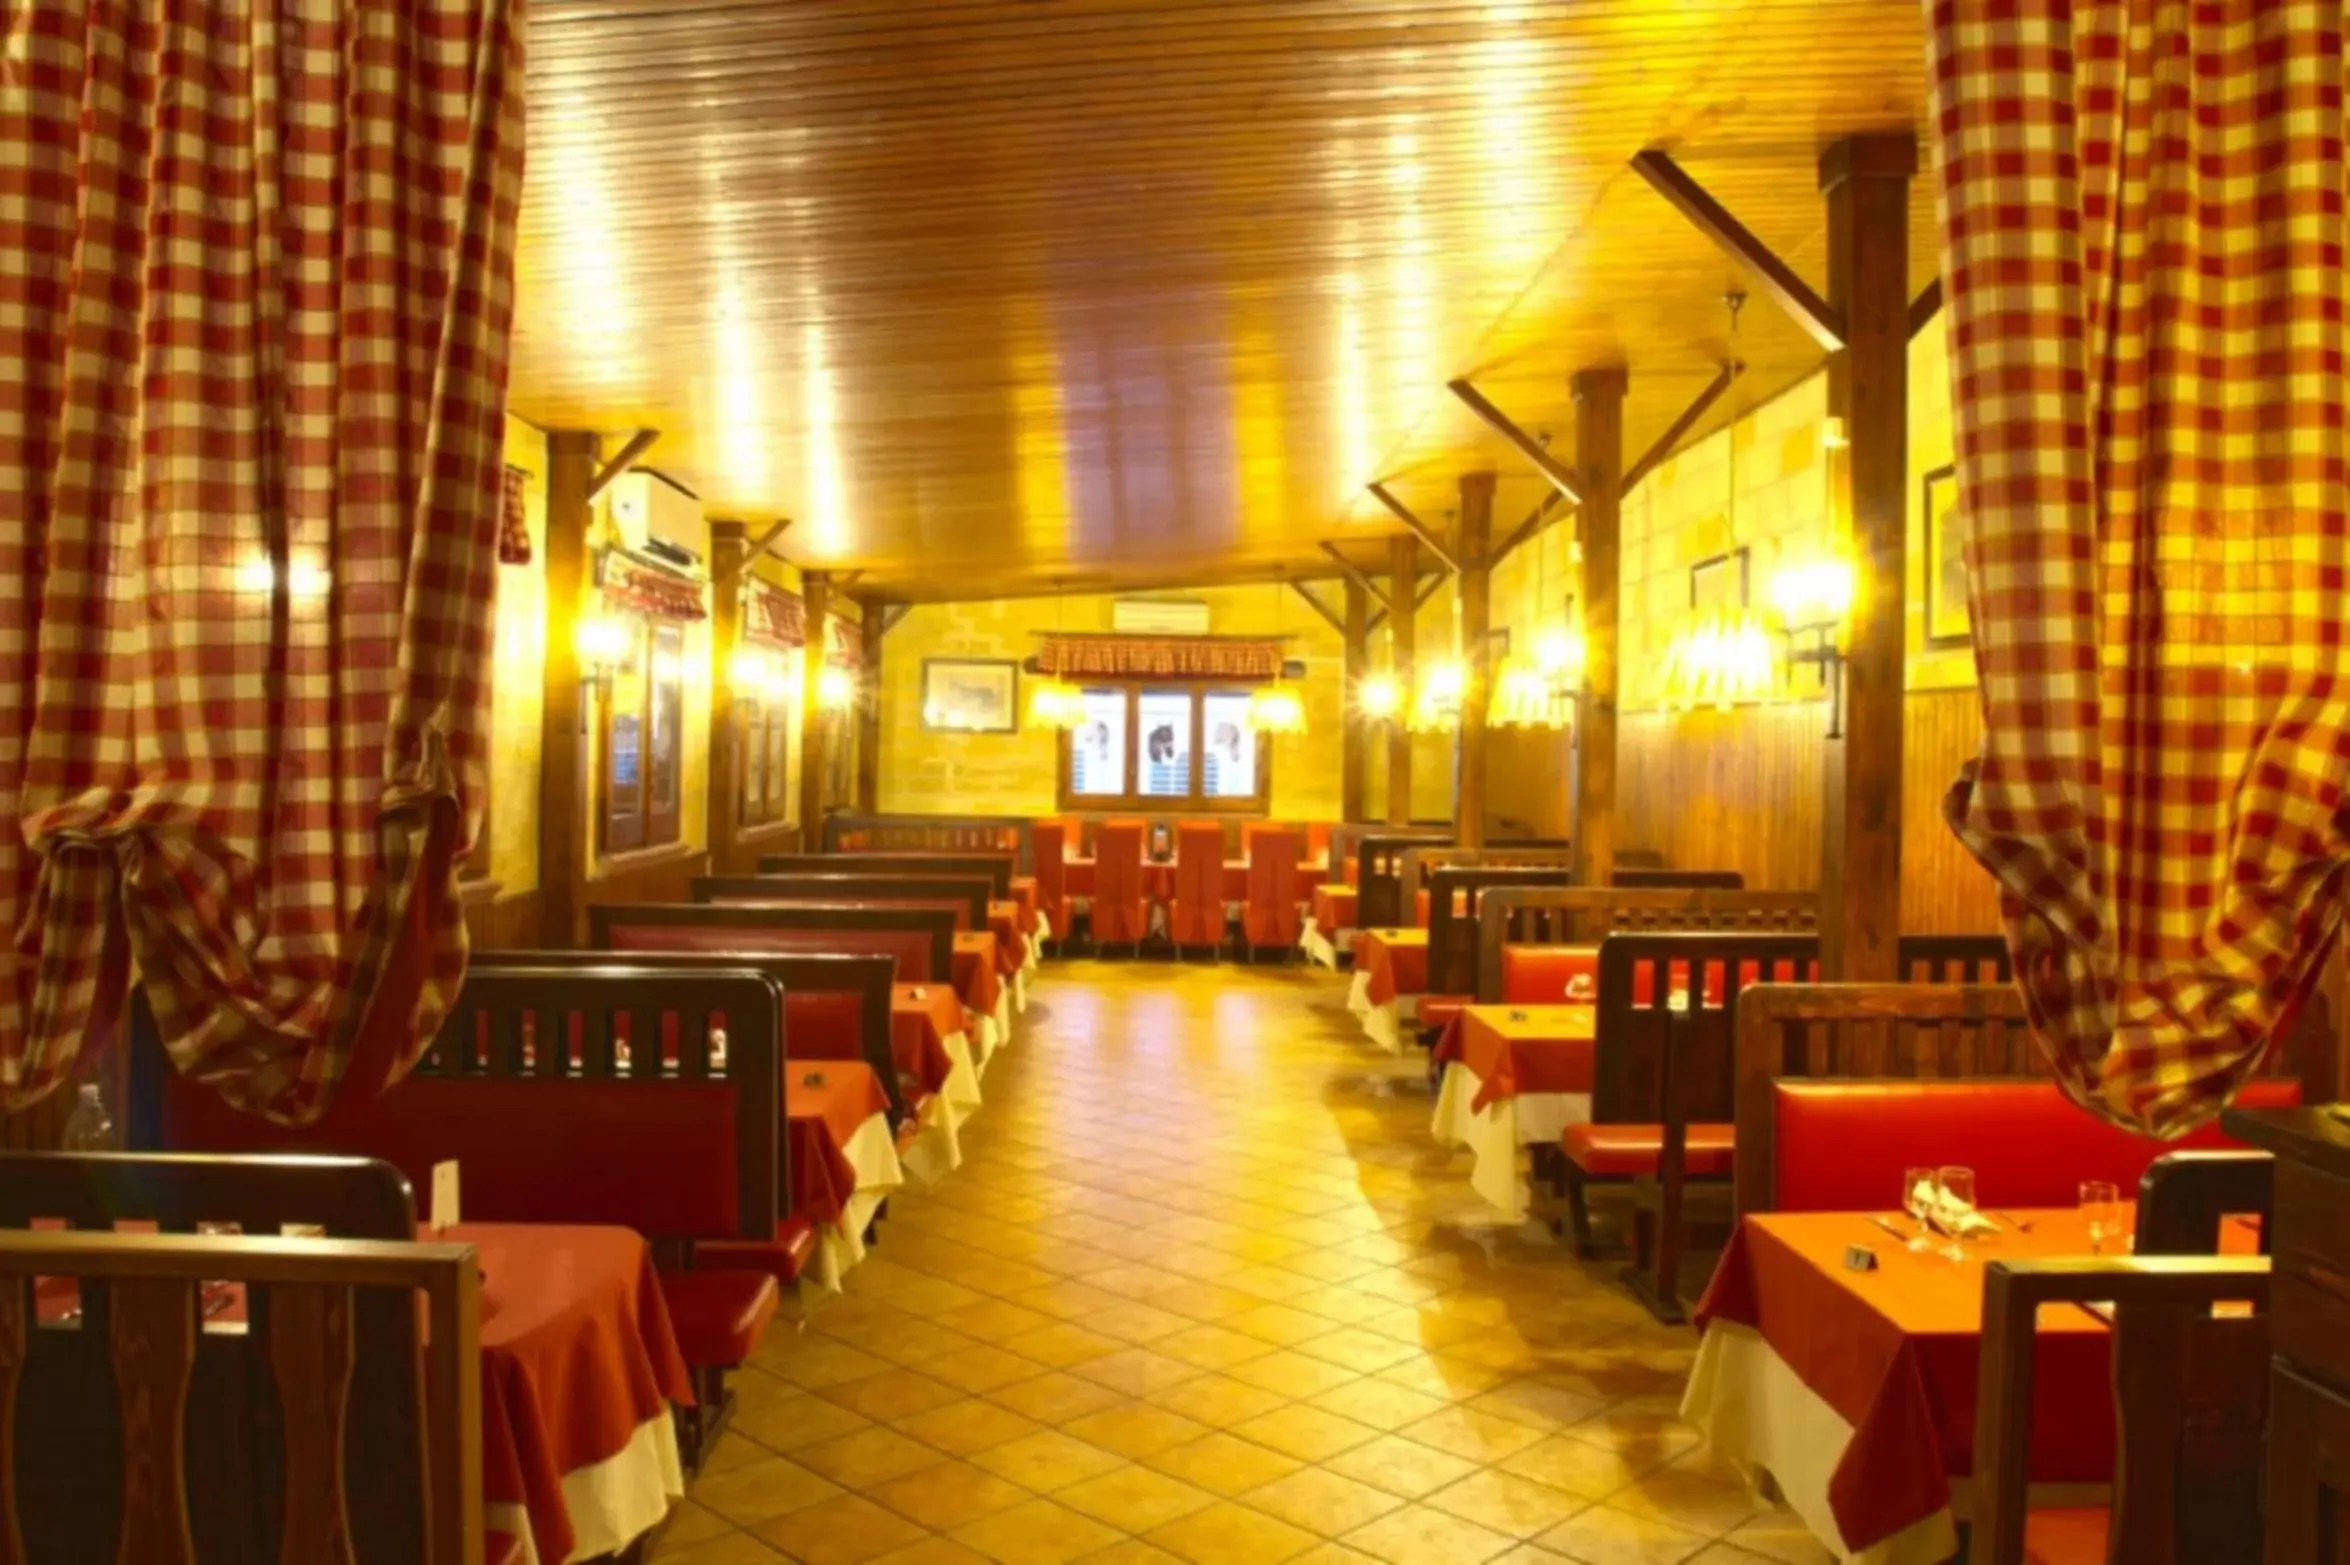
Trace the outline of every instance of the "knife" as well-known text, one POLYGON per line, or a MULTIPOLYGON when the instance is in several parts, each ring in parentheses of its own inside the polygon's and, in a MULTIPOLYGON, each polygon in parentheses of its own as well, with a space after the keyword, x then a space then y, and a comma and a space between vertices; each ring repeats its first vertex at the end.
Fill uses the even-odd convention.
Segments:
POLYGON ((1872 1215, 1869 1221, 1905 1245, 1909 1243, 1912 1236, 1905 1234, 1888 1219, 1882 1216, 1872 1215))

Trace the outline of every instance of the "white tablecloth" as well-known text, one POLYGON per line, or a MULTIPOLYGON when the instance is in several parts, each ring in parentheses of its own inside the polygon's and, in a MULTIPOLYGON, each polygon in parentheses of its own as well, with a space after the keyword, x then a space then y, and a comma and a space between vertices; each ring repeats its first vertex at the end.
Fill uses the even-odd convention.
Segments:
POLYGON ((965 1033, 949 1034, 942 1044, 950 1060, 950 1072, 940 1091, 923 1104, 917 1137, 899 1154, 903 1173, 919 1187, 931 1188, 962 1163, 958 1130, 981 1104, 980 1085, 965 1033))
MULTIPOLYGON (((561 1482, 564 1504, 575 1533, 575 1546, 563 1565, 619 1553, 661 1522, 686 1491, 673 1418, 666 1408, 636 1428, 626 1445, 610 1458, 563 1474, 561 1482)), ((524 1505, 491 1503, 482 1507, 485 1530, 511 1535, 519 1541, 522 1565, 543 1565, 524 1505)))
POLYGON ((1473 1155, 1471 1188, 1514 1221, 1521 1221, 1529 1214, 1531 1191, 1522 1147, 1558 1144, 1566 1127, 1590 1120, 1591 1095, 1539 1093, 1500 1098, 1479 1111, 1471 1107, 1484 1088, 1479 1076, 1457 1059, 1446 1066, 1431 1120, 1431 1134, 1440 1146, 1467 1148, 1473 1155))
POLYGON ((863 1234, 880 1204, 905 1181, 905 1174, 885 1115, 876 1114, 866 1119, 843 1151, 857 1182, 838 1222, 818 1229, 815 1262, 801 1280, 803 1304, 839 1291, 843 1275, 866 1255, 863 1234))

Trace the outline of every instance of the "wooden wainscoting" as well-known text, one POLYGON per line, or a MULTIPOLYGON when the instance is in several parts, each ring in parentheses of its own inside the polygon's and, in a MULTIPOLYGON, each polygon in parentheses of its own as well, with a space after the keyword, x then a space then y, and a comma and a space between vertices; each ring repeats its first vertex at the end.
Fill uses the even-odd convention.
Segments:
MULTIPOLYGON (((1659 850, 1674 867, 1736 869, 1753 889, 1806 889, 1817 885, 1821 864, 1826 711, 1819 703, 1713 711, 1626 714, 1620 728, 1618 807, 1622 813, 1621 846, 1659 850)), ((1907 933, 1972 933, 1999 928, 1993 884, 1940 819, 1940 799, 1980 741, 1979 707, 1973 689, 1911 692, 1905 706, 1902 927, 1907 933)))
POLYGON ((1941 815, 1942 800, 1965 762, 1979 753, 1982 731, 1978 692, 1970 688, 1909 692, 1905 706, 1901 921, 1905 934, 1996 932, 2001 926, 1994 882, 1950 830, 1941 815))
POLYGON ((644 903, 683 903, 691 901, 691 881, 709 873, 710 854, 700 846, 672 845, 598 859, 579 901, 580 915, 569 944, 573 949, 585 947, 587 908, 598 905, 644 903))
POLYGON ((739 829, 727 837, 711 854, 712 873, 717 875, 744 876, 758 874, 758 860, 764 855, 787 854, 801 851, 798 826, 788 821, 779 821, 739 829))
POLYGON ((533 949, 539 945, 543 912, 541 894, 535 889, 509 893, 495 881, 474 881, 461 884, 469 946, 474 951, 533 949))
POLYGON ((1619 849, 1655 849, 1674 868, 1735 870, 1752 890, 1804 890, 1818 885, 1822 853, 1823 764, 1827 711, 1820 703, 1714 710, 1628 713, 1620 719, 1617 791, 1619 849))

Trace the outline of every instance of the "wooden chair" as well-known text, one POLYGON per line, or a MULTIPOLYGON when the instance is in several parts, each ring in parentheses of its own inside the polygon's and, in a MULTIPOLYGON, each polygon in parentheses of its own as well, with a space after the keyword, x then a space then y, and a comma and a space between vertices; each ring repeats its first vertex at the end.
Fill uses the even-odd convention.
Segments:
POLYGON ((1242 909, 1242 937, 1248 958, 1253 961, 1265 950, 1272 949, 1285 961, 1296 952, 1301 932, 1299 871, 1303 844, 1295 831, 1257 827, 1244 835, 1248 850, 1247 896, 1242 909))
POLYGON ((1801 980, 1817 969, 1817 936, 1735 932, 1611 934, 1601 943, 1597 984, 1593 1098, 1589 1123, 1567 1128, 1561 1166, 1579 1250, 1590 1243, 1585 1185, 1593 1180, 1630 1180, 1634 1193, 1634 1256, 1623 1280, 1661 1322, 1676 1323, 1685 1317, 1677 1294, 1687 1185, 1693 1179, 1726 1187, 1733 1171, 1730 1127, 1735 1103, 1734 1018, 1742 992, 1757 982, 1801 980))
POLYGON ((990 883, 990 896, 997 900, 1009 899, 1015 872, 1015 854, 1007 851, 981 854, 940 854, 905 852, 763 855, 758 861, 759 875, 866 875, 953 878, 985 877, 990 883))
POLYGON ((1095 882, 1089 933, 1097 951, 1112 945, 1126 945, 1136 953, 1149 930, 1142 869, 1144 826, 1136 821, 1105 822, 1095 833, 1095 882))
POLYGON ((1739 891, 1746 889, 1740 872, 1719 870, 1678 870, 1655 867, 1628 866, 1619 861, 1610 873, 1609 882, 1612 887, 1648 889, 1701 889, 1739 891))
POLYGON ((819 847, 823 853, 906 851, 949 854, 1013 852, 1023 872, 1032 861, 1030 838, 1032 822, 1024 817, 970 816, 888 815, 835 812, 823 820, 819 847))
POLYGON ((590 908, 590 944, 599 950, 729 950, 892 955, 897 961, 897 982, 951 983, 956 915, 943 910, 807 904, 774 907, 655 903, 597 905, 590 908))
POLYGON ((2004 935, 1992 933, 1952 935, 1902 935, 1899 940, 1896 961, 1902 983, 2003 985, 2013 982, 2012 958, 2004 935))
POLYGON ((1985 1268, 1982 1341, 1973 1466, 1976 1491, 1969 1559, 1995 1565, 2253 1565, 2264 1556, 2262 1497, 2269 1385, 2269 1324, 2265 1314, 2214 1316, 2214 1305, 2246 1302, 2265 1312, 2271 1283, 2266 1259, 2201 1257, 1994 1261, 1985 1268), (2028 1500, 2036 1321, 2041 1306, 2066 1303, 2111 1309, 2118 1443, 2111 1509, 2029 1511, 2028 1500))
POLYGON ((1736 1207, 1740 1213, 1772 1210, 1774 1203, 1775 1083, 1784 1078, 1956 1079, 2029 1076, 2038 1070, 2022 998, 2012 987, 1906 984, 1766 984, 1746 991, 1736 1017, 1736 1207))
POLYGON ((1174 895, 1169 915, 1168 936, 1180 956, 1185 949, 1208 948, 1212 954, 1221 950, 1227 924, 1223 880, 1226 852, 1225 831, 1221 822, 1183 822, 1178 831, 1174 895))
POLYGON ((1596 945, 1609 933, 1616 931, 1730 930, 1747 929, 1762 932, 1802 932, 1815 928, 1818 899, 1812 892, 1754 892, 1696 888, 1502 887, 1487 891, 1479 898, 1475 990, 1482 1003, 1497 1003, 1501 997, 1502 950, 1509 945, 1596 945))
POLYGON ((2275 1157, 2266 1151, 2194 1150, 2169 1153, 2150 1163, 2138 1186, 2134 1252, 2138 1256, 2219 1254, 2222 1225, 2232 1216, 2253 1216, 2261 1221, 2259 1253, 2268 1253, 2273 1240, 2275 1157))
POLYGON ((459 1244, 13 1230, 0 1239, 0 1420, 13 1466, 0 1525, 10 1558, 167 1564, 212 1559, 483 1565, 479 1280, 474 1248, 459 1244), (354 1324, 406 1317, 402 1341, 366 1343, 406 1377, 404 1399, 356 1375, 354 1324), (71 1279, 82 1303, 78 1323, 28 1319, 34 1278, 71 1279), (241 1283, 250 1307, 246 1331, 203 1331, 206 1286, 241 1283), (375 1420, 403 1435, 398 1441, 368 1438, 375 1420))
POLYGON ((1033 852, 1032 872, 1035 878, 1038 911, 1046 922, 1050 938, 1045 943, 1047 950, 1058 951, 1068 940, 1074 910, 1068 893, 1064 862, 1070 849, 1070 830, 1074 823, 1057 820, 1038 821, 1031 836, 1033 852))
POLYGON ((1366 833, 1356 840, 1358 907, 1358 929, 1399 927, 1413 923, 1413 904, 1404 894, 1402 885, 1405 856, 1414 850, 1449 845, 1452 839, 1449 830, 1441 835, 1418 832, 1366 833))
POLYGON ((804 874, 745 877, 694 877, 689 892, 695 903, 713 905, 743 903, 807 905, 861 905, 879 907, 950 907, 957 914, 959 931, 989 929, 990 882, 986 877, 970 875, 948 878, 913 875, 860 873, 854 874, 804 874))
MULTIPOLYGON (((1934 1143, 1985 1141, 2011 1151, 2015 1140, 2035 1137, 2049 1155, 2028 1163, 1999 1153, 1980 1166, 1985 1204, 2070 1204, 2077 1186, 2057 1176, 2069 1167, 2081 1176, 2135 1182, 2164 1145, 2108 1125, 2064 1102, 2031 1038, 2024 1001, 2013 985, 1906 984, 1763 985, 1747 991, 1738 1014, 1736 1197, 1740 1213, 1775 1209, 1793 1183, 1797 1205, 1818 1210, 1823 1194, 1844 1193, 1832 1206, 1867 1204, 1859 1189, 1894 1191, 1902 1171, 1889 1163, 1894 1124, 1910 1125, 1928 1162, 1972 1160, 1927 1152, 1934 1143), (1836 1148, 1832 1167, 1811 1155, 1782 1170, 1781 1098, 1799 1094, 1816 1147, 1824 1137, 1836 1148), (1947 1109, 1935 1111, 1920 1087, 1971 1088, 1974 1113, 1992 1132, 1979 1138, 1947 1109), (1850 1088, 1872 1084, 1908 1089, 1876 1106, 1838 1107, 1850 1088), (1862 1167, 1872 1168, 1865 1185, 1843 1192, 1862 1167)), ((2299 1090, 2296 1063, 2279 1056, 2245 1090, 2251 1103, 2289 1102, 2299 1090)), ((2229 1149, 2232 1145, 2214 1125, 2189 1137, 2189 1150, 2229 1149)))
MULTIPOLYGON (((1438 864, 1428 868, 1426 887, 1429 893, 1428 995, 1466 1001, 1478 992, 1480 916, 1484 896, 1504 887, 1564 887, 1573 883, 1570 864, 1547 861, 1536 864, 1438 864)), ((1424 1001, 1420 1016, 1423 1027, 1443 1021, 1443 1007, 1432 1017, 1424 1001)))

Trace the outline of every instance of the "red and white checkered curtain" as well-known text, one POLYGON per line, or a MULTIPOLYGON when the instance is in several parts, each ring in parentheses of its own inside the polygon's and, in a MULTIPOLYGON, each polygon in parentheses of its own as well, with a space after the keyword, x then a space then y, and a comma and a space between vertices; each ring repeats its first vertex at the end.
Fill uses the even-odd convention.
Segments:
POLYGON ((244 1106, 290 1122, 316 1118, 339 1092, 364 1097, 406 1068, 460 981, 466 952, 454 868, 478 824, 522 137, 519 0, 41 0, 0 13, 0 505, 0 1104, 20 1106, 55 1088, 117 1020, 128 961, 136 961, 175 1063, 244 1106))
POLYGON ((2119 1123, 2174 1135, 2212 1117, 2293 1019, 2340 930, 2350 748, 2344 643, 2350 549, 2345 539, 2344 0, 1932 0, 1929 11, 1959 479, 1986 742, 1944 804, 1951 825, 2000 882, 2009 935, 2037 1034, 2073 1097, 2119 1123))

